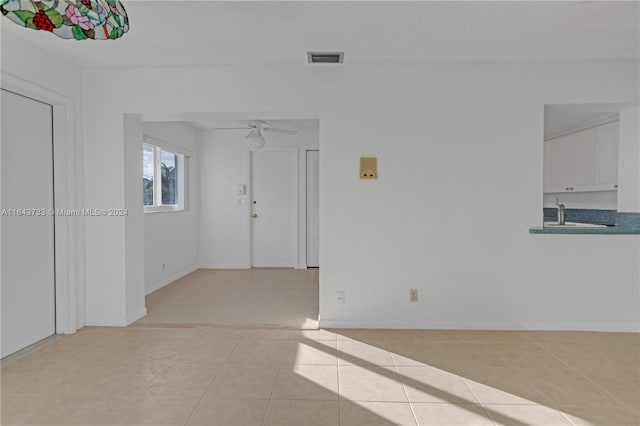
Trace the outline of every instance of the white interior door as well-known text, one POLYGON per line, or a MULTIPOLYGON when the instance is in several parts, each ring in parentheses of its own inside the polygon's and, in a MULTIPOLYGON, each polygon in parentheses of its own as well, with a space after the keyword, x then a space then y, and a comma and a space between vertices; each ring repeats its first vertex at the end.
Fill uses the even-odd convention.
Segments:
POLYGON ((252 202, 251 206, 252 220, 252 267, 296 267, 298 213, 297 215, 297 148, 267 148, 251 152, 252 202))
POLYGON ((2 121, 0 150, 1 168, 1 207, 3 212, 0 223, 1 228, 1 271, 0 282, 1 314, 1 358, 11 354, 55 333, 55 279, 54 256, 54 216, 46 211, 54 208, 53 189, 53 157, 52 106, 6 91, 2 89, 1 104, 2 121))
POLYGON ((319 175, 319 151, 307 151, 307 243, 307 267, 319 267, 319 175))

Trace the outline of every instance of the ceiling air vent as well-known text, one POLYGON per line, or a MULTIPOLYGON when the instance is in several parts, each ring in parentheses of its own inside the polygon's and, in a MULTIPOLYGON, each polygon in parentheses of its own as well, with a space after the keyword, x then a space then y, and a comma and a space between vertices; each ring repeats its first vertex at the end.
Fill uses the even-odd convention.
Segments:
POLYGON ((314 64, 319 63, 332 64, 343 63, 344 52, 307 52, 308 59, 308 63, 314 64))

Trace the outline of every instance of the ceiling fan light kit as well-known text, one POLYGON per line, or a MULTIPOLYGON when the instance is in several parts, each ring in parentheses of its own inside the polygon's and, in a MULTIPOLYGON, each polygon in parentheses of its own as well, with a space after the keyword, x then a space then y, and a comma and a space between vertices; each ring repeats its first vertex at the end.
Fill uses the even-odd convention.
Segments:
POLYGON ((258 150, 264 148, 266 142, 264 137, 257 131, 251 133, 247 136, 249 147, 252 150, 258 150))
POLYGON ((263 148, 266 142, 264 137, 262 134, 263 131, 267 132, 278 133, 286 135, 294 135, 298 133, 297 130, 273 127, 265 121, 261 120, 256 120, 254 121, 250 121, 247 126, 241 127, 216 127, 217 130, 250 130, 249 134, 246 136, 251 150, 258 150, 263 148))

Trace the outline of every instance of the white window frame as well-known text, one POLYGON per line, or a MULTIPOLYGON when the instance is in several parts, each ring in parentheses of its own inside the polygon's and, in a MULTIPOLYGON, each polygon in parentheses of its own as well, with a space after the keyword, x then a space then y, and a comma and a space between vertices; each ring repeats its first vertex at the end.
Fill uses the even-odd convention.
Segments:
POLYGON ((145 137, 144 144, 154 149, 154 194, 153 205, 143 205, 144 213, 172 212, 185 210, 187 196, 186 191, 187 187, 186 180, 188 176, 187 166, 189 157, 184 152, 177 152, 173 149, 166 146, 168 145, 156 143, 161 141, 152 140, 148 137, 145 137), (161 165, 161 151, 167 152, 176 156, 177 160, 178 174, 177 178, 178 182, 177 188, 178 194, 178 203, 169 205, 157 204, 162 202, 161 165))

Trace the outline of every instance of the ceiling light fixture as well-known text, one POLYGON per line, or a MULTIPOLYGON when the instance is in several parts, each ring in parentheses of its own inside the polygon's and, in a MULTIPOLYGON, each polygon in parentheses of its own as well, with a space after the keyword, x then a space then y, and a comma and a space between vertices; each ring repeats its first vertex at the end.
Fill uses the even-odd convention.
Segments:
POLYGON ((246 138, 249 143, 249 148, 252 150, 257 150, 262 149, 265 145, 265 139, 262 135, 260 129, 253 129, 250 133, 246 138))
POLYGON ((116 39, 122 37, 129 29, 128 16, 120 0, 0 0, 0 12, 12 21, 26 28, 51 32, 57 36, 66 39, 84 40, 89 39, 116 39))

